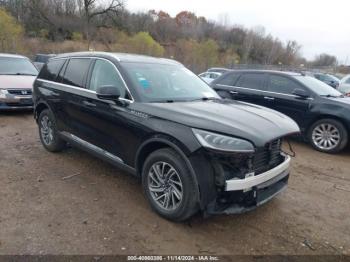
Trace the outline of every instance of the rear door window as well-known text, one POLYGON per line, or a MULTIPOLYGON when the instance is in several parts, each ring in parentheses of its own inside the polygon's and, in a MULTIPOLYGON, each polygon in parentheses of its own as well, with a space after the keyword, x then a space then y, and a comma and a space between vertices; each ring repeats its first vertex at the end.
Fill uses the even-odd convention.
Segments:
POLYGON ((55 59, 57 60, 52 60, 50 61, 45 65, 44 66, 40 72, 40 73, 38 77, 39 78, 51 81, 56 81, 58 75, 60 71, 66 60, 62 59, 55 59))
POLYGON ((63 79, 63 83, 65 84, 74 86, 79 87, 84 87, 85 83, 86 76, 90 66, 91 60, 92 59, 84 58, 74 58, 70 59, 66 68, 65 73, 63 79))
POLYGON ((234 86, 237 80, 240 75, 241 74, 235 73, 230 73, 225 76, 220 80, 219 81, 217 84, 232 86, 234 86))
POLYGON ((282 76, 274 75, 270 75, 268 83, 268 91, 279 93, 288 94, 292 94, 295 89, 297 88, 304 89, 294 81, 286 77, 282 76))
POLYGON ((236 85, 236 86, 241 87, 253 89, 258 90, 266 90, 265 85, 265 81, 266 75, 261 73, 244 73, 239 79, 236 85))

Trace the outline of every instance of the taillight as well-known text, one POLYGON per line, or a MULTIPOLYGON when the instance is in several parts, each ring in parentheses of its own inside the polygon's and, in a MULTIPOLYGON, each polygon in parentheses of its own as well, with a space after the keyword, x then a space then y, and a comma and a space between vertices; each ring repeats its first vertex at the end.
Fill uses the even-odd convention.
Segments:
POLYGON ((350 93, 347 93, 344 95, 350 97, 350 93))

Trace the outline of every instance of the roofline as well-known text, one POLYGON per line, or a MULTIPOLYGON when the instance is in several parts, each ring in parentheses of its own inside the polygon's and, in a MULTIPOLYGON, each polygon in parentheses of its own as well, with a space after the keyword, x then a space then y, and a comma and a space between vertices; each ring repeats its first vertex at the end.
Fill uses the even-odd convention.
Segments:
POLYGON ((137 57, 142 58, 149 59, 153 59, 161 61, 166 61, 169 63, 180 65, 184 65, 179 62, 175 60, 161 57, 155 57, 146 55, 129 53, 115 53, 111 52, 93 51, 87 51, 85 52, 75 52, 59 54, 54 57, 50 58, 53 59, 65 58, 74 57, 85 57, 83 56, 90 57, 108 57, 113 58, 120 62, 124 61, 123 60, 123 56, 129 56, 137 58, 137 57))
POLYGON ((0 53, 0 57, 6 57, 17 58, 21 58, 30 59, 27 57, 22 55, 16 54, 4 53, 0 53))
POLYGON ((260 69, 262 70, 256 69, 232 69, 231 72, 246 72, 253 73, 251 72, 262 73, 272 73, 288 75, 303 75, 299 72, 288 71, 270 70, 266 70, 260 69))

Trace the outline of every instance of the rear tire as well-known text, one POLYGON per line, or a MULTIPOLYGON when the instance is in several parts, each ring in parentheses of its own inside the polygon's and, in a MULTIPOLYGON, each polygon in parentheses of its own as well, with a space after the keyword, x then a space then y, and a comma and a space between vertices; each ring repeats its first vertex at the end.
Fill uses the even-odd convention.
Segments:
POLYGON ((158 150, 150 154, 144 164, 142 172, 142 183, 145 194, 153 210, 161 216, 169 220, 178 222, 186 220, 198 211, 198 189, 196 185, 195 180, 188 168, 186 163, 179 154, 170 148, 158 150))
POLYGON ((56 123, 55 119, 53 115, 49 109, 44 109, 40 114, 38 120, 39 130, 39 134, 41 142, 45 149, 51 152, 57 152, 61 151, 65 148, 66 144, 66 142, 60 138, 56 127, 56 123))
POLYGON ((346 129, 342 123, 336 120, 332 119, 322 119, 315 122, 310 128, 308 132, 308 140, 315 149, 321 152, 328 153, 337 153, 341 151, 345 148, 348 143, 348 133, 346 129))

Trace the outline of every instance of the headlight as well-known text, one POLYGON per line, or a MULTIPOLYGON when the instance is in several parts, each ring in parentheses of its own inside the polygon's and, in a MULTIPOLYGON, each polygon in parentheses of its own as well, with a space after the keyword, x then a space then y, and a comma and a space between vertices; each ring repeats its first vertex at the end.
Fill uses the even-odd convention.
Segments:
POLYGON ((254 146, 249 142, 245 140, 237 138, 222 135, 202 130, 195 129, 191 129, 196 137, 202 146, 205 147, 218 150, 230 152, 254 152, 254 146))
POLYGON ((0 98, 5 98, 5 95, 8 94, 8 91, 4 89, 0 89, 0 98))

